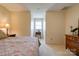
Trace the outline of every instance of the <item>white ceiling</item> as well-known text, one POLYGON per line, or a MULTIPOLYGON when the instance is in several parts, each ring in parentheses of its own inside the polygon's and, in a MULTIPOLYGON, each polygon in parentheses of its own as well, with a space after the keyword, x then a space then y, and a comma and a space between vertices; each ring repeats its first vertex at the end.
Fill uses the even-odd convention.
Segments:
POLYGON ((48 11, 46 10, 51 11, 59 11, 65 7, 69 7, 75 4, 73 3, 32 3, 30 4, 22 4, 27 7, 25 8, 28 8, 28 10, 35 11, 48 11))
POLYGON ((76 4, 74 3, 57 3, 55 4, 50 8, 47 10, 52 11, 59 11, 63 9, 63 8, 70 7, 76 4))
POLYGON ((25 8, 28 8, 28 10, 35 11, 45 11, 49 9, 50 7, 54 5, 54 3, 26 3, 28 4, 22 4, 27 7, 25 8))
POLYGON ((1 6, 5 7, 10 11, 23 11, 28 9, 26 8, 19 3, 3 3, 1 4, 0 5, 3 5, 1 6))
POLYGON ((29 11, 27 10, 34 11, 38 11, 36 12, 41 11, 48 11, 46 10, 51 11, 59 11, 65 7, 68 7, 74 5, 73 3, 11 3, 9 4, 5 3, 7 4, 3 3, 5 4, 0 4, 1 5, 7 8, 8 10, 13 11, 26 11, 24 10, 29 11))

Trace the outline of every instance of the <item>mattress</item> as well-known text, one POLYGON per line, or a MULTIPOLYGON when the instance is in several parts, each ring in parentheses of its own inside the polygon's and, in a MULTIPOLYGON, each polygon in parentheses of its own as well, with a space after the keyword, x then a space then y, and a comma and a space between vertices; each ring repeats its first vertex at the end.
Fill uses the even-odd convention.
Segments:
POLYGON ((36 38, 32 37, 24 37, 20 36, 22 37, 9 37, 5 39, 1 40, 0 41, 0 56, 37 56, 38 54, 38 49, 39 51, 38 44, 38 40, 36 38))

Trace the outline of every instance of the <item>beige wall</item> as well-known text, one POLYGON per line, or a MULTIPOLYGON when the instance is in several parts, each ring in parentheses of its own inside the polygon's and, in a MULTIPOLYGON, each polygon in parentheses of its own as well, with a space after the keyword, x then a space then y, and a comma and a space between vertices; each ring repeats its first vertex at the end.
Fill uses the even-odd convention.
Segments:
POLYGON ((30 35, 30 26, 31 20, 31 16, 29 11, 10 11, 4 7, 2 6, 0 6, 0 26, 2 26, 2 27, 7 23, 11 24, 10 25, 9 32, 9 34, 16 34, 21 36, 25 36, 28 35, 26 36, 30 35))
POLYGON ((51 44, 64 44, 65 39, 64 38, 65 29, 64 24, 65 24, 64 21, 64 16, 63 12, 57 12, 49 11, 48 13, 47 11, 46 18, 46 43, 51 44))
POLYGON ((30 26, 31 20, 30 12, 29 11, 25 12, 27 11, 20 11, 22 12, 16 11, 18 12, 11 12, 11 19, 12 31, 13 33, 17 33, 17 35, 26 36, 26 35, 30 35, 30 28, 31 24, 30 26))
MULTIPOLYGON (((5 7, 1 6, 0 7, 0 29, 2 29, 6 34, 6 30, 5 26, 7 23, 11 24, 10 11, 8 11, 5 7)), ((10 29, 12 28, 8 28, 10 29)), ((9 30, 9 31, 10 31, 11 30, 9 30)))
POLYGON ((8 11, 5 7, 1 6, 0 7, 0 25, 3 27, 6 23, 10 23, 10 11, 8 11))
POLYGON ((51 43, 55 44, 53 43, 58 44, 62 44, 64 42, 65 44, 65 42, 64 38, 65 34, 71 35, 73 33, 69 32, 71 31, 71 28, 69 27, 73 26, 73 28, 79 27, 78 26, 79 12, 79 4, 78 4, 76 5, 75 5, 65 10, 63 11, 65 12, 52 12, 54 11, 50 12, 47 12, 46 19, 47 23, 46 21, 46 43, 51 43))
POLYGON ((70 26, 74 26, 72 27, 74 28, 78 27, 78 23, 79 15, 79 4, 74 6, 73 6, 66 10, 65 11, 65 28, 66 34, 71 34, 69 35, 73 34, 69 31, 71 30, 70 26))

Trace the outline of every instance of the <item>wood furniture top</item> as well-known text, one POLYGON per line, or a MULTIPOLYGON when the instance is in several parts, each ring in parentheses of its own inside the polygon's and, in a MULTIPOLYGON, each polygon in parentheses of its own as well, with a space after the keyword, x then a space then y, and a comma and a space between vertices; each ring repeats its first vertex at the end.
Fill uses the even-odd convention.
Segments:
POLYGON ((8 37, 16 37, 16 34, 9 34, 8 37))

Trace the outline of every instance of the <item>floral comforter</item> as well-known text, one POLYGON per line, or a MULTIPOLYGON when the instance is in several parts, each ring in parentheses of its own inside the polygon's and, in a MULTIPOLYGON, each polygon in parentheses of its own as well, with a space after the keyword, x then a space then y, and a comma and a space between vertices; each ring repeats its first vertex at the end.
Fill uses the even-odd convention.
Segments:
POLYGON ((11 37, 1 40, 0 41, 0 56, 37 56, 38 54, 38 40, 36 38, 32 37, 11 37))

